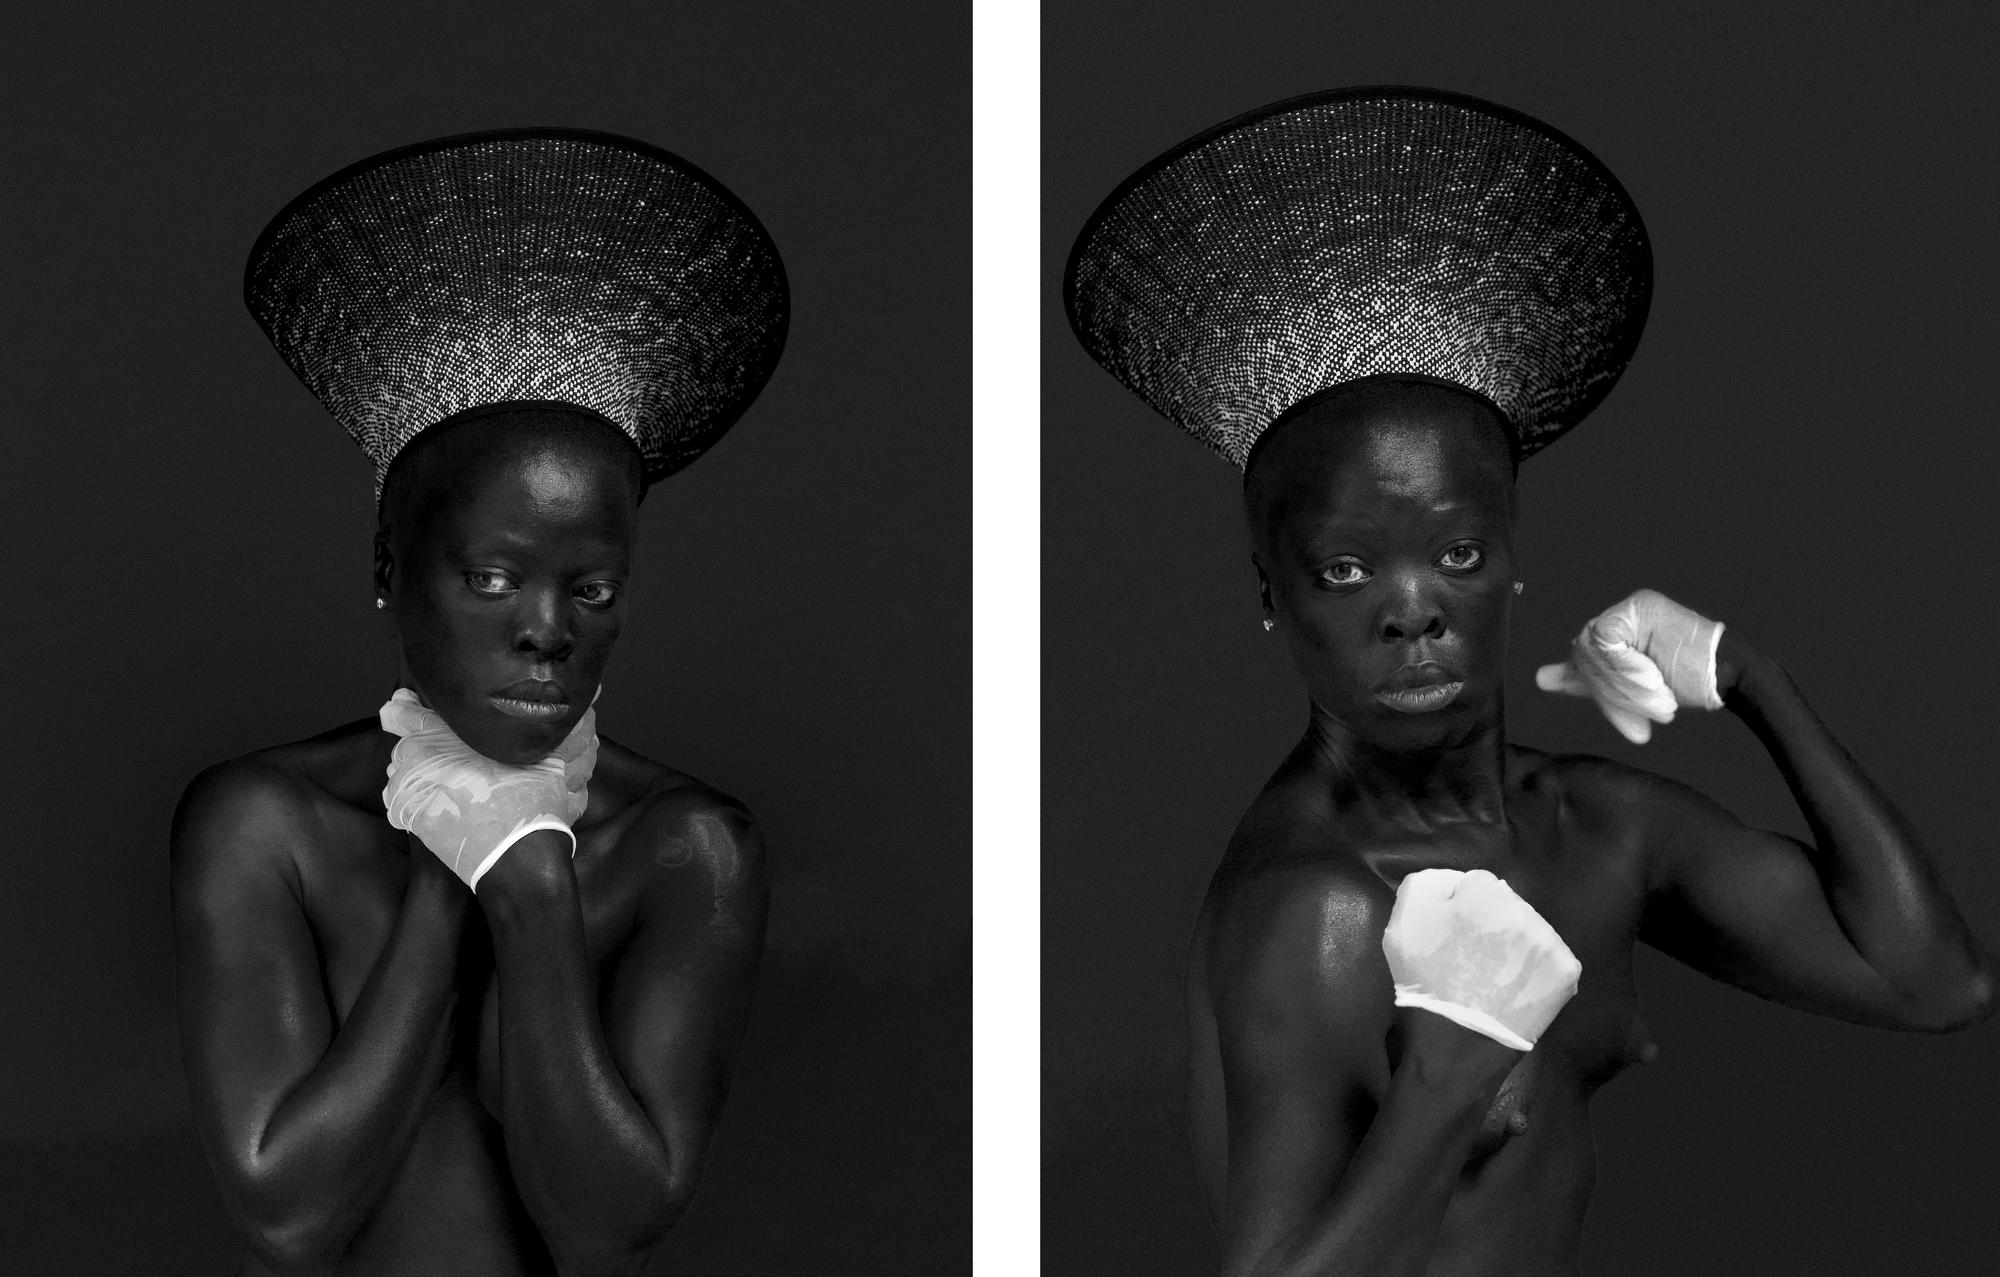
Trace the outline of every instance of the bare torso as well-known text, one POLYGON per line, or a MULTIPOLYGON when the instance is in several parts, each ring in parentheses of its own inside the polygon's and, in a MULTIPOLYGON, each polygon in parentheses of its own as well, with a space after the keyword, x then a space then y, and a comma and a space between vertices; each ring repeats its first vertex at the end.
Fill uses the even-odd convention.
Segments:
MULTIPOLYGON (((489 928, 475 907, 458 950, 449 1061, 410 1145, 373 1212, 330 1273, 397 1272, 495 1276, 556 1271, 517 1191, 507 1160, 500 1081, 500 1007, 489 928)), ((384 735, 369 721, 310 740, 261 752, 256 759, 284 771, 307 811, 298 826, 313 831, 295 851, 299 899, 316 948, 325 1001, 337 1032, 348 1018, 395 925, 411 870, 405 835, 386 824, 380 800, 384 735)), ((674 909, 703 917, 740 874, 712 853, 727 841, 704 837, 703 822, 714 819, 718 799, 697 783, 605 740, 590 785, 590 807, 575 829, 579 845, 573 864, 583 909, 585 937, 602 1004, 615 984, 620 953, 634 929, 642 899, 659 900, 655 881, 663 871, 681 880, 674 909)), ((254 1253, 245 1253, 240 1274, 273 1274, 254 1253)))
MULTIPOLYGON (((1219 934, 1248 916, 1317 919, 1322 935, 1298 937, 1302 953, 1326 952, 1328 946, 1367 945, 1379 955, 1382 925, 1402 876, 1420 867, 1485 868, 1504 879, 1551 923, 1583 964, 1579 991, 1506 1081, 1490 1107, 1444 1218, 1429 1270, 1432 1274, 1572 1273, 1595 1167, 1588 1101, 1606 1081, 1653 1051, 1639 1014, 1630 970, 1646 887, 1638 840, 1619 823, 1617 784, 1598 759, 1565 759, 1513 747, 1507 754, 1507 829, 1467 828, 1462 836, 1354 839, 1325 796, 1327 785, 1295 759, 1266 787, 1214 878, 1196 933, 1189 967, 1190 1111, 1196 1154, 1213 1211, 1222 1218, 1229 1172, 1229 1121, 1217 1000, 1240 996, 1239 981, 1272 978, 1234 956, 1262 943, 1219 934), (1358 923, 1351 908, 1320 908, 1330 872, 1334 881, 1368 883, 1381 908, 1358 923), (1272 909, 1269 894, 1288 895, 1296 907, 1272 909)), ((1400 1051, 1388 1011, 1394 993, 1385 962, 1378 962, 1386 1035, 1381 1068, 1339 1101, 1359 1138, 1386 1088, 1400 1051)))

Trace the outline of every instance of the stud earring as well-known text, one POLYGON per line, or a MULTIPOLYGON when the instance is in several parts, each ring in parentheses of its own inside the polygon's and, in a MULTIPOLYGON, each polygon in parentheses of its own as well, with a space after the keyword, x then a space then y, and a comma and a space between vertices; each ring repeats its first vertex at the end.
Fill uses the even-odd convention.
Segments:
POLYGON ((1269 617, 1265 617, 1262 623, 1265 631, 1269 632, 1275 629, 1275 620, 1269 617))
POLYGON ((1525 587, 1525 583, 1520 580, 1513 581, 1513 590, 1516 595, 1521 595, 1524 591, 1525 587))

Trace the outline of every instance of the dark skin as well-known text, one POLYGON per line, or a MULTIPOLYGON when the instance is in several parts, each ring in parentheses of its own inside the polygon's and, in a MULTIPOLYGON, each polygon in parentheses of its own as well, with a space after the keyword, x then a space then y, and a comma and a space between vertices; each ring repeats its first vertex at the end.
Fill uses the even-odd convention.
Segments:
POLYGON ((1500 690, 1515 566, 1513 472, 1503 427, 1477 398, 1428 384, 1383 382, 1319 401, 1274 428, 1250 459, 1245 493, 1262 596, 1312 695, 1308 731, 1247 812, 1212 882, 1190 961, 1191 1107, 1198 1159, 1225 1240, 1225 1274, 1573 1274, 1594 1168, 1588 1100, 1604 1082, 1654 1053, 1633 993, 1632 950, 1641 940, 1712 976, 1775 1001, 1870 1026, 1939 1032, 1982 1020, 1994 1006, 1988 967, 1908 826, 1817 719, 1780 665, 1725 626, 1716 676, 1726 706, 1762 740, 1807 819, 1811 843, 1748 827, 1687 786, 1600 758, 1550 754, 1506 742, 1500 690), (1551 923, 1583 965, 1579 991, 1526 1055, 1422 1009, 1396 1009, 1381 937, 1402 876, 1431 866, 1493 871, 1551 923), (1396 668, 1428 660, 1465 685, 1443 710, 1403 714, 1375 697, 1396 668))
MULTIPOLYGON (((574 855, 561 833, 540 830, 518 841, 471 891, 416 838, 388 826, 381 794, 394 739, 371 718, 210 768, 190 785, 174 821, 173 873, 184 1053, 199 1127, 226 1204, 250 1243, 240 1273, 610 1274, 635 1272, 687 1206, 726 1095, 764 934, 766 892, 761 842, 750 815, 726 796, 602 737, 574 855)), ((466 423, 410 446, 385 492, 376 581, 402 636, 402 677, 470 745, 504 763, 547 755, 589 707, 621 623, 640 483, 632 448, 605 426, 527 413, 466 423), (558 722, 527 722, 495 712, 487 694, 538 671, 562 683, 569 710, 558 722)))

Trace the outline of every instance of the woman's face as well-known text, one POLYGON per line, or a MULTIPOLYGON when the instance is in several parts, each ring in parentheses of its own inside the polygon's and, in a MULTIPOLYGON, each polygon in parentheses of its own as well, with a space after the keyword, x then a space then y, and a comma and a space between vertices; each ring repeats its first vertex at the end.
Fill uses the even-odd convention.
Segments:
POLYGON ((1265 600, 1317 707, 1366 742, 1395 753, 1431 752, 1455 744, 1498 715, 1515 568, 1512 555, 1513 479, 1507 440, 1499 425, 1478 400, 1437 386, 1391 384, 1358 390, 1308 408, 1259 445, 1246 476, 1246 495, 1265 600))
POLYGON ((630 458, 586 438, 534 440, 480 451, 476 463, 450 466, 447 479, 431 482, 395 534, 390 599, 398 625, 405 678, 467 745, 500 762, 522 764, 550 755, 590 706, 622 624, 636 518, 636 490, 630 458))

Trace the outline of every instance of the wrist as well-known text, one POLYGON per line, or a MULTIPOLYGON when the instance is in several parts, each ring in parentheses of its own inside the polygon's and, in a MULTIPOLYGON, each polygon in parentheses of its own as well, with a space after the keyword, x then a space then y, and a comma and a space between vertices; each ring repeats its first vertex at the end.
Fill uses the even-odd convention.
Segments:
POLYGON ((1406 1047, 1395 1073, 1399 1083, 1424 1092, 1433 1102, 1482 1109, 1524 1053, 1428 1010, 1410 1009, 1401 1013, 1410 1016, 1406 1047))
POLYGON ((429 852, 420 846, 421 858, 413 860, 404 895, 404 912, 428 920, 429 926, 455 929, 464 922, 473 896, 463 882, 429 852))
POLYGON ((1739 698, 1755 699, 1785 677, 1784 671, 1773 658, 1736 634, 1734 628, 1724 628, 1716 653, 1717 688, 1726 705, 1739 698))
POLYGON ((573 835, 568 830, 534 829, 514 841, 478 879, 474 894, 483 903, 506 901, 530 901, 560 897, 576 888, 571 862, 575 845, 573 835))

